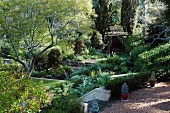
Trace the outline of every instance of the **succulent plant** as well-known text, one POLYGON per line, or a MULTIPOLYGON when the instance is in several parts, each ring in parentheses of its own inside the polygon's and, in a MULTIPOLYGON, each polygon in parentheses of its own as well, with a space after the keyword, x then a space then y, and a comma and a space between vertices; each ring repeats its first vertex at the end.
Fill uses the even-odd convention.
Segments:
POLYGON ((155 72, 153 71, 149 80, 150 81, 156 81, 155 72))
POLYGON ((121 93, 124 94, 128 94, 129 93, 129 89, 127 83, 126 82, 122 85, 121 89, 121 93))

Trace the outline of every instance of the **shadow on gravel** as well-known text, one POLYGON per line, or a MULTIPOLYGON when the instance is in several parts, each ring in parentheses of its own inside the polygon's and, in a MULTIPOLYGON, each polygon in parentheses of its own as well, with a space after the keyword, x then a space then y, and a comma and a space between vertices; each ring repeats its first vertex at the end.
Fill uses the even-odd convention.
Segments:
POLYGON ((164 102, 157 104, 151 107, 157 108, 155 109, 160 109, 166 111, 170 111, 170 101, 166 102, 164 102))

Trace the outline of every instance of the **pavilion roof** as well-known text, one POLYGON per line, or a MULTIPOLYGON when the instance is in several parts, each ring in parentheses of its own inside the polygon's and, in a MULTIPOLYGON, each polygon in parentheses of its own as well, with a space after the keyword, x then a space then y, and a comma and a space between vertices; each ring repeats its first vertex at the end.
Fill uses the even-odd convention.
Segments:
POLYGON ((123 31, 123 29, 117 28, 110 28, 110 31, 105 34, 105 36, 127 36, 128 34, 128 33, 123 31))

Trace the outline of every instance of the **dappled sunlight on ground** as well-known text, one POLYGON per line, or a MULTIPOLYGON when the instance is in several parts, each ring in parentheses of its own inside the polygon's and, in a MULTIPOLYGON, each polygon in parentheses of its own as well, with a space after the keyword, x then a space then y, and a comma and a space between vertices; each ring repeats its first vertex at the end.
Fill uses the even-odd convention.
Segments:
POLYGON ((130 93, 129 97, 129 101, 125 102, 124 102, 120 100, 117 102, 112 104, 112 106, 108 107, 107 107, 101 112, 104 113, 170 113, 170 82, 159 82, 161 83, 157 83, 154 88, 151 88, 149 87, 137 90, 130 93))

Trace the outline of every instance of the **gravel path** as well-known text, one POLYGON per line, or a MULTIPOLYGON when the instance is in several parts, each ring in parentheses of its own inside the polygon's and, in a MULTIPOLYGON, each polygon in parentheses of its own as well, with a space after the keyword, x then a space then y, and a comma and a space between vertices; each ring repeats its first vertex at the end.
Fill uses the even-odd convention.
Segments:
POLYGON ((170 82, 160 82, 155 85, 155 88, 149 88, 149 87, 141 89, 131 92, 129 96, 129 100, 127 102, 123 101, 120 100, 115 103, 114 103, 110 106, 106 107, 101 113, 170 113, 170 82))

